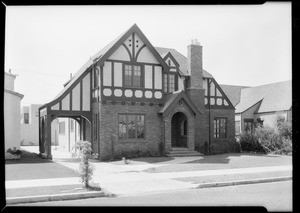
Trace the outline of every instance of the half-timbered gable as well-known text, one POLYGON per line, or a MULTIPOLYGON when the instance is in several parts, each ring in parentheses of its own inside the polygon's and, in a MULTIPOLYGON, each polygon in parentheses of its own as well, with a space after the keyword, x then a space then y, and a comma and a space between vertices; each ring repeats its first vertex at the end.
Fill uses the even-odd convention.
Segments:
POLYGON ((205 97, 204 101, 205 105, 206 108, 217 109, 234 109, 234 107, 231 102, 222 89, 219 85, 214 78, 203 78, 203 87, 205 91, 205 97))
POLYGON ((100 91, 101 89, 100 96, 101 101, 118 101, 153 102, 162 103, 163 99, 162 91, 163 93, 163 73, 168 71, 168 67, 161 57, 156 51, 148 40, 135 24, 130 30, 115 43, 116 47, 114 52, 112 52, 108 58, 101 64, 99 62, 96 64, 100 64, 100 91))

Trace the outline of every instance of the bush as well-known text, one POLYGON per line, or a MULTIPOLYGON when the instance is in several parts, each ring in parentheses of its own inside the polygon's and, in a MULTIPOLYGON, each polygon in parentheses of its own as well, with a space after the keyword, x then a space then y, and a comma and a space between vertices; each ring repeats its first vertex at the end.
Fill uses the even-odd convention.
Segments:
POLYGON ((253 133, 248 132, 244 132, 240 135, 239 139, 241 144, 241 148, 243 151, 263 153, 268 153, 292 155, 292 126, 290 122, 286 122, 283 117, 277 117, 276 129, 268 126, 261 127, 257 127, 253 133))
POLYGON ((264 147, 260 144, 258 139, 256 135, 252 133, 247 131, 248 132, 243 132, 240 136, 239 140, 240 142, 240 146, 242 151, 250 152, 261 153, 266 154, 267 152, 264 147))
MULTIPOLYGON (((89 183, 92 178, 93 173, 95 168, 94 167, 89 161, 89 159, 93 159, 92 149, 91 144, 89 141, 80 141, 76 142, 76 147, 78 151, 79 149, 79 156, 81 159, 81 161, 79 167, 79 171, 81 180, 85 185, 86 188, 90 187, 90 185, 89 183)), ((74 154, 73 157, 75 157, 74 154)))
POLYGON ((136 150, 131 150, 123 151, 120 153, 118 153, 114 154, 114 159, 122 159, 124 157, 127 159, 137 158, 144 157, 157 157, 161 155, 159 153, 155 154, 152 153, 148 150, 142 150, 138 149, 136 150))
POLYGON ((13 150, 9 148, 6 152, 11 154, 14 155, 21 155, 22 153, 23 152, 15 148, 17 147, 14 147, 13 149, 13 150))

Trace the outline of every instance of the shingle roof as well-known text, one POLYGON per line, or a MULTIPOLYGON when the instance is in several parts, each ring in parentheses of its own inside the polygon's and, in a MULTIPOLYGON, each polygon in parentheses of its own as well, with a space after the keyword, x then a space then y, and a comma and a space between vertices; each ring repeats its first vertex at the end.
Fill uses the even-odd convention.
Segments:
POLYGON ((261 106, 256 113, 270 112, 286 110, 290 109, 292 105, 292 85, 291 81, 286 81, 270 84, 255 87, 245 88, 241 90, 241 94, 240 103, 236 107, 236 113, 240 113, 243 112, 256 103, 262 100, 261 106))
POLYGON ((54 100, 61 96, 73 83, 74 82, 86 71, 86 69, 90 67, 94 62, 99 60, 116 42, 129 30, 127 30, 124 32, 111 42, 102 49, 99 51, 86 62, 74 75, 72 79, 68 82, 58 95, 52 100, 54 100))
MULTIPOLYGON (((179 67, 182 73, 187 76, 190 76, 190 74, 188 70, 187 69, 187 57, 186 57, 180 53, 176 50, 172 48, 155 47, 155 48, 159 54, 163 57, 169 52, 170 52, 179 64, 180 65, 179 67)), ((213 78, 213 76, 209 73, 207 71, 203 70, 203 77, 209 78, 213 78)))
POLYGON ((250 88, 247 86, 241 86, 229 85, 225 85, 219 84, 222 89, 233 105, 234 106, 236 106, 240 101, 241 94, 241 90, 245 88, 250 88))
MULTIPOLYGON (((65 87, 58 93, 56 97, 52 99, 53 101, 60 97, 83 73, 94 63, 99 60, 127 33, 131 28, 136 27, 137 27, 136 24, 125 31, 107 45, 93 56, 76 72, 71 80, 66 83, 65 82, 65 87)), ((180 65, 180 68, 183 73, 183 74, 188 76, 190 75, 187 70, 187 58, 174 49, 166 48, 155 47, 156 52, 157 51, 159 55, 163 57, 164 56, 169 52, 171 52, 171 53, 180 65)), ((204 70, 203 71, 203 76, 209 78, 213 78, 213 76, 204 70)))

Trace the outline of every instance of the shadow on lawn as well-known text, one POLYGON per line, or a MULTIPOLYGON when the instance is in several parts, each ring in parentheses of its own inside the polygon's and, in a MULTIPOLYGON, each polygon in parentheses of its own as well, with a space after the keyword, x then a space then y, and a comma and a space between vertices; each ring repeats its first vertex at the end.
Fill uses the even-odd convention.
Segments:
POLYGON ((146 158, 133 158, 132 161, 136 161, 148 163, 152 164, 155 163, 159 163, 173 160, 175 158, 171 157, 148 157, 146 158))
POLYGON ((243 153, 229 153, 213 155, 207 155, 203 156, 203 158, 191 161, 180 163, 183 164, 193 163, 197 163, 210 164, 208 163, 215 164, 228 164, 230 160, 230 157, 239 157, 243 156, 268 157, 279 157, 281 156, 263 154, 255 153, 241 152, 243 153))
POLYGON ((52 160, 48 159, 42 159, 42 158, 38 156, 38 154, 33 152, 29 152, 25 150, 20 150, 22 151, 21 158, 19 159, 15 159, 13 160, 9 159, 5 160, 5 164, 22 164, 39 163, 54 163, 52 160))

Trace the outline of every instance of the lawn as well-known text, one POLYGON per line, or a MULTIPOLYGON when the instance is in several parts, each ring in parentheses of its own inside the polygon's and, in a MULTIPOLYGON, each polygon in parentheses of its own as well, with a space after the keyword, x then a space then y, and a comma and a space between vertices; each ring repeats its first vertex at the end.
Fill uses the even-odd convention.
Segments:
POLYGON ((6 180, 19 180, 40 179, 55 178, 74 177, 78 177, 78 173, 71 169, 66 167, 47 159, 42 159, 35 153, 22 150, 21 160, 5 160, 5 176, 6 180))

